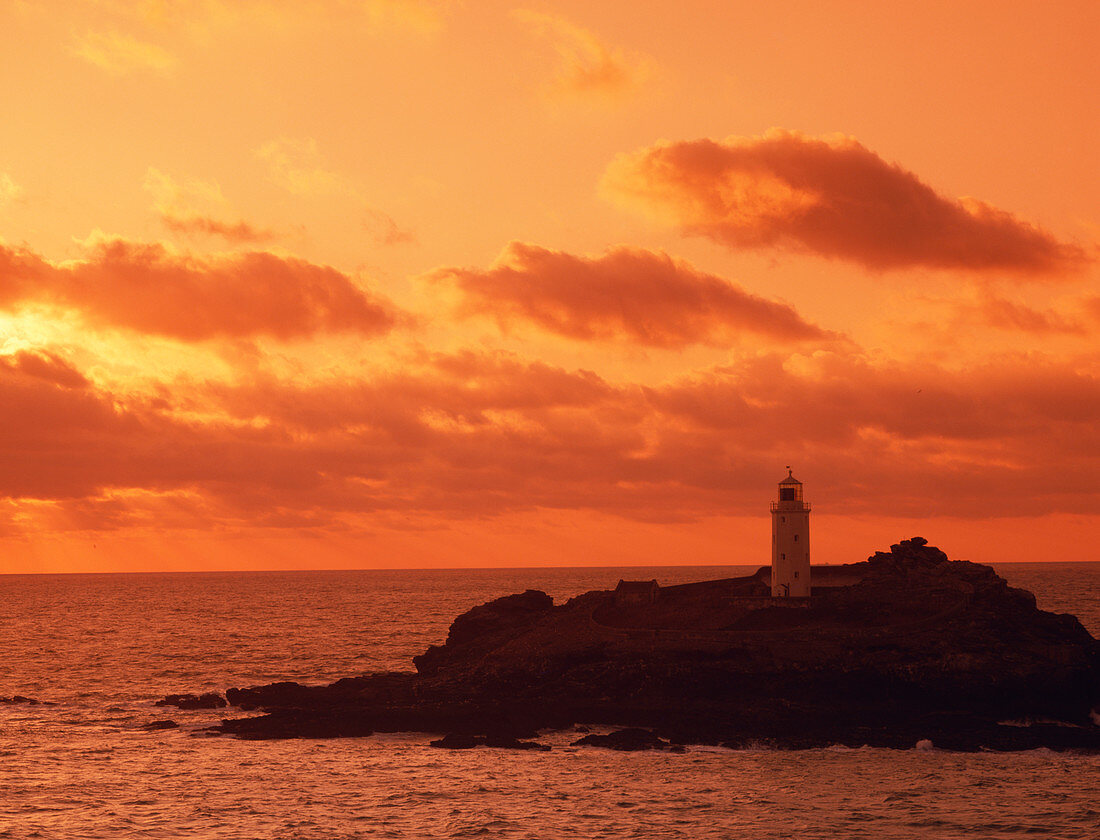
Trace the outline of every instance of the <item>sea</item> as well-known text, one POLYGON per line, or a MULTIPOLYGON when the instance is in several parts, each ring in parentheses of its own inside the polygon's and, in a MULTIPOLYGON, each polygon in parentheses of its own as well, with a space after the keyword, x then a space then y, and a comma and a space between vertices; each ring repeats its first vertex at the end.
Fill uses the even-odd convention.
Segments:
MULTIPOLYGON (((249 742, 209 736, 204 729, 235 710, 182 711, 153 705, 167 693, 215 691, 282 680, 319 683, 375 670, 412 669, 411 656, 442 640, 456 614, 493 598, 534 587, 560 600, 587 590, 613 588, 619 579, 656 579, 665 585, 752 573, 756 567, 506 569, 38 575, 0 575, 0 696, 22 695, 43 701, 38 705, 0 705, 0 838, 196 838, 340 840, 347 838, 793 838, 1019 838, 1100 839, 1100 756, 1047 751, 955 753, 926 748, 902 750, 836 747, 808 750, 689 748, 686 753, 624 753, 568 746, 575 732, 544 733, 550 752, 434 749, 424 733, 393 734, 354 739, 249 742), (163 718, 177 721, 178 729, 148 732, 144 725, 163 718)), ((1094 635, 1100 636, 1100 563, 1003 564, 994 568, 1012 584, 1029 589, 1045 610, 1075 613, 1094 635)))

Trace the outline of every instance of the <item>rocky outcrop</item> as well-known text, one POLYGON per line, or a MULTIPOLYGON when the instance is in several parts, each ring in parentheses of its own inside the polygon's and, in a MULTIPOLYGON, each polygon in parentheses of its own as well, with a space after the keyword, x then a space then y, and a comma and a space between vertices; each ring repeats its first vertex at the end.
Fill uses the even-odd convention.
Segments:
POLYGON ((173 720, 156 720, 145 724, 142 728, 149 731, 160 731, 174 729, 178 728, 179 724, 173 720))
POLYGON ((430 741, 429 745, 436 748, 451 749, 468 749, 476 747, 483 747, 500 749, 550 751, 550 746, 533 741, 523 740, 510 736, 474 735, 463 733, 450 733, 442 738, 430 741))
POLYGON ((456 651, 461 650, 465 658, 484 654, 506 642, 524 629, 532 626, 552 609, 553 601, 545 592, 528 590, 523 593, 503 597, 472 609, 456 618, 452 623, 445 646, 429 646, 425 653, 413 658, 414 663, 421 674, 432 673, 456 651))
POLYGON ((425 731, 483 744, 490 738, 528 740, 540 729, 593 724, 642 728, 662 742, 810 747, 834 744, 910 747, 924 739, 943 749, 1023 749, 1037 747, 1100 749, 1100 730, 1090 714, 1100 703, 1100 646, 1073 616, 1041 612, 1031 594, 1011 587, 989 567, 951 560, 916 537, 843 569, 846 584, 816 589, 811 599, 786 602, 761 594, 761 575, 661 588, 652 603, 616 603, 610 592, 590 592, 556 606, 545 593, 530 591, 489 602, 456 618, 445 645, 431 647, 415 660, 417 674, 371 674, 316 688, 289 683, 227 691, 228 702, 244 710, 264 710, 264 716, 224 721, 218 731, 248 738, 364 735, 384 731, 425 731))
POLYGON ((622 751, 660 750, 676 752, 685 752, 684 746, 664 740, 649 730, 638 728, 620 729, 607 734, 591 734, 572 742, 571 746, 590 746, 622 751))
POLYGON ((199 695, 193 694, 171 694, 155 702, 155 706, 173 706, 186 710, 223 708, 228 705, 227 700, 220 694, 212 692, 199 695))

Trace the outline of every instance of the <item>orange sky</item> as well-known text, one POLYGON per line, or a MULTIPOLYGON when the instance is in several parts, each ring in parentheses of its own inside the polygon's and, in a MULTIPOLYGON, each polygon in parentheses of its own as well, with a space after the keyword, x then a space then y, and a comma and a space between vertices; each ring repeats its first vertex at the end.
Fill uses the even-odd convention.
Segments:
POLYGON ((529 2, 486 0, 13 0, 0 7, 0 332, 0 553, 3 571, 768 563, 768 503, 790 463, 814 506, 814 561, 846 563, 919 533, 959 560, 1096 560, 1100 522, 1100 280, 1098 4, 1091 2, 529 2))

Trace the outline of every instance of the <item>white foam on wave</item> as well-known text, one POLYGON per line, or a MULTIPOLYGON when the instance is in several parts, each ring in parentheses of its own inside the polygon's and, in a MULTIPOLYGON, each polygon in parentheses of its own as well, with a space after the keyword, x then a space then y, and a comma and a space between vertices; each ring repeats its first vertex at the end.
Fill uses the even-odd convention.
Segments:
MULTIPOLYGON (((1078 725, 1070 722, 1046 718, 1026 718, 1022 719, 1011 719, 998 721, 998 725, 1002 726, 1017 727, 1030 727, 1034 725, 1049 725, 1067 728, 1082 728, 1078 725)), ((1095 713, 1093 713, 1095 721, 1095 713)))
POLYGON ((717 745, 686 745, 687 752, 692 753, 715 753, 719 754, 740 752, 740 750, 734 748, 717 745))

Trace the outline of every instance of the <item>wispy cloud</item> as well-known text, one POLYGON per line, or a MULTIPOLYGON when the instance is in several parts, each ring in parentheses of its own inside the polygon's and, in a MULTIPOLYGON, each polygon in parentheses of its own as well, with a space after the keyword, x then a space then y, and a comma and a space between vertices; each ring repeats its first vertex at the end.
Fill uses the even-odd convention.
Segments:
POLYGON ((23 188, 13 181, 8 173, 0 172, 0 209, 3 209, 5 206, 16 202, 22 200, 25 194, 23 188))
POLYGON ((377 243, 388 246, 413 243, 417 242, 417 236, 413 231, 400 227, 394 219, 384 212, 366 208, 364 225, 377 243))
POLYGON ((353 6, 362 7, 372 25, 387 27, 402 27, 426 34, 433 34, 442 28, 445 15, 449 8, 454 5, 453 0, 342 0, 353 6))
POLYGON ((412 243, 416 241, 416 233, 401 226, 387 213, 372 206, 353 184, 327 165, 314 138, 294 138, 284 137, 269 141, 256 150, 255 155, 266 164, 269 178, 275 184, 293 194, 306 198, 343 197, 358 206, 363 216, 363 224, 378 244, 391 245, 412 243))
POLYGON ((1083 335, 1087 332, 1084 322, 1054 310, 1043 310, 987 293, 977 303, 966 303, 958 305, 959 319, 961 324, 982 323, 996 329, 1036 335, 1069 334, 1083 335))
POLYGON ((269 141, 256 150, 257 156, 267 165, 269 176, 274 183, 294 194, 304 196, 323 196, 352 193, 349 187, 331 170, 325 167, 315 138, 292 138, 284 137, 269 141))
POLYGON ((594 33, 560 16, 526 9, 513 10, 513 17, 524 24, 551 45, 559 59, 557 73, 550 86, 551 92, 578 95, 616 95, 629 91, 653 76, 655 64, 649 57, 628 52, 621 48, 606 44, 594 33))
POLYGON ((277 238, 277 234, 272 230, 259 227, 242 220, 231 222, 198 214, 187 214, 183 215, 165 214, 161 216, 164 226, 173 232, 189 235, 195 234, 217 236, 234 243, 254 243, 267 242, 277 238))
POLYGON ((163 47, 114 31, 104 32, 90 32, 76 39, 72 49, 75 54, 110 74, 118 76, 137 71, 148 71, 167 73, 173 70, 177 63, 176 57, 163 47))
POLYGON ((223 215, 227 203, 217 182, 190 178, 176 179, 151 166, 147 171, 143 185, 145 190, 153 196, 154 208, 168 229, 181 234, 218 236, 231 242, 250 243, 269 241, 277 237, 274 231, 256 226, 243 220, 228 221, 223 215))
POLYGON ((209 204, 225 205, 226 200, 219 184, 211 180, 205 180, 191 177, 175 178, 154 167, 148 167, 143 182, 143 188, 154 198, 154 205, 158 212, 178 212, 198 202, 209 204))
POLYGON ((300 25, 313 19, 340 20, 342 24, 360 24, 367 32, 380 35, 403 31, 418 34, 430 35, 439 31, 457 0, 145 0, 90 0, 132 25, 163 32, 183 32, 200 42, 230 28, 245 26, 254 29, 259 26, 277 29, 300 25))

